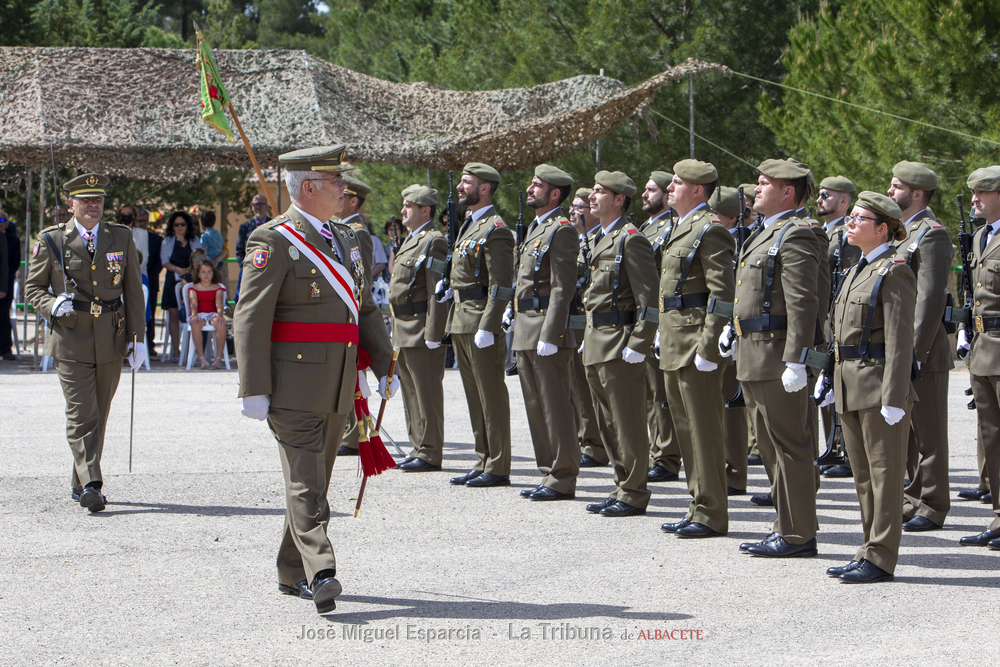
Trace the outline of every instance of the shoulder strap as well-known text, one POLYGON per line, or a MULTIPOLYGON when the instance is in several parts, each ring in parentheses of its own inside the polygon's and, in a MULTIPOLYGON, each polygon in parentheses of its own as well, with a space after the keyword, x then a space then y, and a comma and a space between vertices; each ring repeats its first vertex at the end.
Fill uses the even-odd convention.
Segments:
POLYGON ((552 243, 555 234, 562 225, 558 224, 554 226, 554 227, 545 245, 540 248, 536 259, 533 274, 533 297, 538 297, 539 275, 543 260, 552 243))
POLYGON ((700 245, 702 239, 709 228, 713 224, 710 220, 702 229, 694 243, 692 248, 686 258, 680 275, 674 291, 674 296, 680 296, 693 264, 694 259, 700 245))
POLYGON ((911 265, 912 258, 917 249, 919 244, 922 239, 933 227, 927 226, 920 233, 913 243, 907 248, 906 261, 907 266, 911 265))
POLYGON ((880 269, 869 299, 868 310, 863 328, 861 339, 858 349, 859 354, 864 358, 867 352, 879 293, 885 276, 887 275, 892 265, 887 265, 880 269))
POLYGON ((774 281, 775 267, 776 260, 781 242, 785 233, 795 225, 793 223, 787 225, 779 231, 777 236, 772 246, 768 251, 768 260, 765 281, 765 287, 762 308, 762 314, 765 319, 765 325, 768 317, 769 318, 774 281))
POLYGON ((620 286, 620 269, 623 258, 625 243, 629 235, 623 231, 621 234, 621 239, 619 243, 618 252, 615 257, 614 264, 614 271, 613 286, 611 304, 611 309, 613 313, 617 314, 618 310, 617 306, 620 286))

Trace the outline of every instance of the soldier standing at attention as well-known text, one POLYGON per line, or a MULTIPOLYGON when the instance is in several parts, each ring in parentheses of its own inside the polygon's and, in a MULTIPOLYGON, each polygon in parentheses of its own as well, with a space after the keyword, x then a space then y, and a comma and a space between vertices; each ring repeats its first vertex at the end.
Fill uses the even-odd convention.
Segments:
POLYGON ((977 216, 984 218, 987 222, 973 237, 972 283, 974 290, 970 325, 963 325, 958 334, 958 353, 961 359, 967 358, 979 421, 979 429, 982 439, 986 472, 989 482, 994 518, 985 530, 976 535, 961 538, 961 544, 969 546, 987 546, 991 549, 1000 550, 1000 389, 1000 297, 1000 224, 1000 165, 975 170, 968 178, 968 186, 973 192, 972 202, 977 216))
POLYGON ((333 548, 327 534, 330 513, 328 490, 331 473, 359 383, 359 369, 369 357, 375 376, 380 378, 378 393, 384 398, 393 394, 399 380, 386 377, 392 351, 380 310, 374 304, 360 250, 352 230, 326 222, 342 205, 344 182, 340 174, 350 168, 341 164, 346 148, 342 145, 297 150, 280 156, 291 205, 284 214, 254 230, 249 238, 241 299, 236 308, 234 325, 243 416, 266 421, 279 446, 286 493, 285 528, 277 560, 279 592, 313 600, 319 614, 336 609, 335 599, 341 592, 333 548))
POLYGON ((637 190, 633 181, 623 172, 600 171, 595 176, 595 185, 590 196, 591 211, 601 222, 601 231, 592 249, 590 283, 584 298, 587 320, 583 348, 583 359, 594 398, 599 407, 603 434, 615 440, 604 444, 614 469, 615 489, 606 500, 586 506, 587 511, 609 517, 621 517, 645 514, 650 494, 646 487, 649 443, 645 410, 645 357, 650 354, 659 314, 656 305, 656 270, 649 241, 624 217, 637 190))
POLYGON ((509 486, 511 455, 510 409, 504 371, 507 355, 506 337, 502 334, 501 323, 507 305, 513 297, 514 271, 514 236, 491 203, 500 181, 499 172, 482 163, 468 163, 464 168, 457 190, 460 204, 466 207, 466 217, 453 250, 449 289, 439 284, 436 290, 439 302, 452 301, 445 330, 450 333, 468 404, 478 460, 474 468, 466 474, 450 479, 452 484, 473 487, 509 486))
POLYGON ((443 384, 446 349, 439 342, 444 336, 448 307, 433 298, 433 288, 440 281, 445 265, 447 246, 443 235, 433 226, 439 197, 437 191, 423 186, 412 186, 403 193, 402 221, 409 233, 396 254, 394 268, 389 287, 390 308, 393 315, 393 344, 400 348, 398 363, 404 409, 409 438, 414 449, 398 467, 405 472, 420 472, 440 470, 442 465, 444 434, 444 407, 443 384))
POLYGON ((707 203, 719 183, 717 170, 709 163, 689 159, 676 162, 667 204, 678 213, 679 219, 664 246, 659 280, 660 322, 660 367, 665 377, 666 392, 683 461, 691 502, 685 517, 679 522, 662 524, 661 529, 682 538, 704 538, 728 534, 725 451, 723 440, 723 370, 717 342, 729 319, 706 312, 709 300, 732 302, 735 281, 732 266, 735 243, 729 231, 713 217, 707 203))
POLYGON ((536 488, 521 490, 520 495, 536 502, 574 498, 579 465, 576 415, 567 388, 573 384, 573 362, 577 347, 576 335, 567 325, 577 283, 577 260, 579 241, 574 229, 562 212, 561 203, 568 197, 573 180, 570 175, 553 166, 543 164, 536 167, 533 178, 527 189, 527 204, 537 213, 520 248, 514 303, 516 322, 512 347, 516 353, 520 381, 537 464, 544 478, 536 488))
POLYGON ((914 326, 914 351, 921 376, 913 383, 921 405, 912 415, 906 467, 909 484, 904 490, 903 512, 907 519, 902 529, 909 532, 934 530, 942 527, 950 509, 948 429, 948 381, 954 362, 943 320, 947 298, 947 288, 954 252, 950 235, 937 221, 927 207, 938 185, 937 175, 924 164, 904 161, 895 165, 888 194, 900 208, 907 237, 895 243, 897 250, 916 276, 917 292, 914 326))
POLYGON ((51 357, 66 399, 67 437, 75 460, 71 480, 71 498, 93 513, 105 509, 101 460, 110 406, 122 375, 122 358, 126 356, 133 370, 143 362, 146 352, 145 341, 145 309, 139 261, 131 230, 125 226, 101 221, 108 178, 95 174, 84 174, 64 184, 73 217, 70 221, 41 230, 33 250, 25 291, 26 299, 50 326, 44 352, 51 357))
POLYGON ((738 261, 733 323, 727 327, 718 341, 723 356, 736 356, 738 378, 742 384, 748 418, 753 421, 760 453, 772 484, 772 500, 778 515, 771 534, 759 543, 742 543, 741 550, 763 557, 796 557, 816 555, 816 478, 812 440, 807 421, 808 396, 806 368, 800 361, 802 348, 814 346, 818 305, 817 290, 819 243, 809 224, 794 214, 807 188, 807 169, 783 160, 765 160, 760 166, 759 183, 755 192, 754 210, 765 217, 758 233, 746 243, 738 261))
POLYGON ((835 368, 832 389, 824 396, 822 374, 815 393, 821 404, 836 401, 836 410, 840 414, 845 444, 854 467, 854 477, 860 504, 864 542, 848 565, 830 567, 826 573, 846 583, 871 583, 893 580, 902 531, 902 499, 900 492, 905 464, 908 416, 917 397, 911 382, 916 281, 911 270, 889 242, 905 238, 900 209, 889 197, 872 192, 862 192, 848 220, 848 240, 864 254, 855 267, 849 272, 834 304, 835 368))
MULTIPOLYGON (((647 372, 647 414, 650 434, 650 455, 651 463, 647 475, 647 482, 674 481, 678 479, 681 463, 681 454, 674 431, 674 427, 667 401, 663 372, 659 369, 659 361, 655 355, 649 355, 646 360, 647 372)), ((673 175, 664 171, 654 171, 647 182, 642 197, 642 211, 651 217, 639 229, 650 242, 654 253, 654 265, 660 268, 663 245, 670 235, 673 223, 672 213, 667 204, 667 191, 673 175)), ((659 346, 658 335, 654 343, 654 352, 659 346)))

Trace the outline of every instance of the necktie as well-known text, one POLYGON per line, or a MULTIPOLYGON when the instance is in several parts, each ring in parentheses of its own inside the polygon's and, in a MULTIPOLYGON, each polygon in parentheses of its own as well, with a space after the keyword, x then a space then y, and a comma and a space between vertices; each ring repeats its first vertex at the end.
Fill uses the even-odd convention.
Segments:
POLYGON ((981 254, 985 253, 985 250, 989 242, 990 237, 992 236, 993 230, 993 226, 987 226, 984 231, 981 237, 980 248, 981 254))
POLYGON ((320 233, 325 239, 330 248, 332 249, 338 261, 343 262, 338 247, 333 242, 333 232, 328 222, 325 222, 320 229, 320 233))
POLYGON ((95 233, 92 231, 87 231, 83 234, 88 251, 93 259, 96 250, 95 233))
POLYGON ((845 294, 849 293, 851 286, 855 280, 861 272, 869 263, 866 257, 862 257, 857 264, 853 275, 850 282, 847 286, 847 290, 844 292, 845 294))

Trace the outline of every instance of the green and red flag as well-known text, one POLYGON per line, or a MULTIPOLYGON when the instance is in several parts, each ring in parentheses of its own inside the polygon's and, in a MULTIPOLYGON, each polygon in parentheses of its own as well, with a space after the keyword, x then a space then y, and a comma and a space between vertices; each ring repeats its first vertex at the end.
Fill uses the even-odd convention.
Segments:
POLYGON ((203 120, 224 135, 230 142, 236 143, 224 111, 225 107, 230 104, 230 99, 200 30, 196 30, 198 45, 197 66, 199 70, 202 113, 203 120))

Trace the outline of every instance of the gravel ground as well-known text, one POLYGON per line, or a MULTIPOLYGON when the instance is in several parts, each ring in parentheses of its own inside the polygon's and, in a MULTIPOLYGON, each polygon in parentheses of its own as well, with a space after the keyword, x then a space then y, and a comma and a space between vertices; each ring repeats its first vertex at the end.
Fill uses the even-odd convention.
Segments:
MULTIPOLYGON (((358 485, 356 458, 339 460, 331 484, 331 533, 344 590, 335 612, 319 617, 312 603, 277 594, 274 564, 285 509, 277 448, 264 424, 239 417, 236 371, 181 371, 159 364, 137 374, 133 466, 128 470, 130 375, 124 374, 112 411, 103 463, 108 510, 92 516, 69 499, 71 456, 65 441, 63 399, 55 373, 31 372, 27 363, 0 363, 0 387, 7 398, 0 433, 0 556, 7 565, 0 573, 0 665, 362 665, 463 664, 487 658, 493 664, 661 665, 670 658, 692 664, 848 662, 852 664, 912 663, 914 658, 958 665, 1000 649, 992 614, 1000 582, 1000 553, 959 546, 958 537, 983 531, 992 516, 986 504, 956 500, 944 530, 904 536, 895 584, 846 586, 824 576, 825 568, 849 561, 862 536, 853 480, 825 480, 819 493, 819 557, 781 561, 739 555, 737 543, 767 534, 774 512, 749 504, 748 496, 732 498, 729 537, 685 542, 660 532, 660 523, 681 519, 689 500, 683 482, 655 484, 647 516, 610 520, 585 513, 584 504, 605 498, 611 484, 610 469, 582 470, 576 501, 532 504, 517 493, 538 483, 517 377, 508 379, 514 418, 512 487, 488 489, 452 488, 447 479, 468 469, 475 453, 459 374, 446 372, 447 417, 445 471, 421 474, 387 473, 370 481, 361 515, 352 517, 358 485)), ((975 413, 966 410, 967 370, 954 370, 951 383, 951 495, 976 483, 975 413)), ((386 411, 385 427, 396 439, 406 439, 401 400, 393 400, 386 411)), ((751 468, 750 492, 764 491, 767 483, 762 467, 751 468)))

